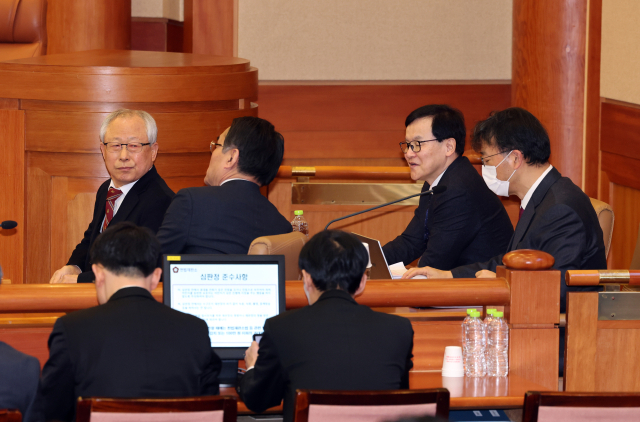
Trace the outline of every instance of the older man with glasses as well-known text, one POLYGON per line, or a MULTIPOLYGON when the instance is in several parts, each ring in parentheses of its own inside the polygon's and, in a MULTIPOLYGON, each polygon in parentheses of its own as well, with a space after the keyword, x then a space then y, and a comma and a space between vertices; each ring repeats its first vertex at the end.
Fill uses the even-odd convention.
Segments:
POLYGON ((403 233, 382 248, 389 264, 399 262, 408 264, 419 258, 419 267, 430 266, 447 270, 459 266, 488 259, 496 254, 504 252, 513 233, 513 227, 501 202, 489 189, 467 158, 463 156, 466 132, 464 118, 460 111, 446 105, 426 105, 413 111, 405 120, 406 132, 405 141, 399 144, 411 171, 411 179, 424 182, 423 192, 439 185, 447 187, 446 191, 437 195, 426 195, 422 196, 413 218, 403 233))
POLYGON ((50 283, 92 282, 94 278, 89 257, 89 250, 98 235, 111 224, 123 221, 129 221, 139 226, 147 227, 155 233, 159 228, 165 213, 170 204, 174 194, 157 172, 154 165, 158 150, 156 121, 146 111, 121 109, 108 115, 100 129, 100 148, 110 179, 103 183, 97 192, 92 220, 81 241, 76 247, 67 264, 53 274, 50 283))

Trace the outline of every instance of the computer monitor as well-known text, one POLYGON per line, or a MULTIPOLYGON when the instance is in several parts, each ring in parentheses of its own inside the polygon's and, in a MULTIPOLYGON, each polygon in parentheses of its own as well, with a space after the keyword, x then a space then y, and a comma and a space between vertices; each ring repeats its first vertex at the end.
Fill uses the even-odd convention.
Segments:
MULTIPOLYGON (((235 361, 235 370, 227 369, 226 377, 231 376, 227 371, 232 371, 234 379, 237 371, 237 361, 243 359, 245 350, 251 345, 253 334, 262 333, 265 320, 285 311, 285 271, 284 256, 280 255, 164 255, 163 262, 164 283, 163 288, 163 302, 173 309, 199 317, 207 323, 213 349, 228 367, 231 361, 235 361)), ((223 381, 221 375, 221 382, 228 384, 234 381, 229 379, 223 381)))

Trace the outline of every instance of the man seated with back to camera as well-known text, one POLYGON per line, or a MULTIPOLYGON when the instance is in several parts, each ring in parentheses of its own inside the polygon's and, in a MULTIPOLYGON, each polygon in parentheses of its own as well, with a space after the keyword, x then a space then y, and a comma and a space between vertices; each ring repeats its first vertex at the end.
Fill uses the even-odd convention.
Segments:
POLYGON ((302 248, 299 259, 299 266, 302 272, 304 289, 309 306, 282 314, 267 320, 264 326, 264 333, 259 345, 254 341, 246 352, 245 360, 248 370, 239 380, 238 391, 241 398, 251 411, 261 412, 284 401, 284 422, 294 421, 295 389, 350 390, 388 390, 408 388, 408 372, 412 367, 413 328, 407 318, 376 312, 365 306, 357 304, 353 298, 364 291, 367 278, 365 271, 368 261, 368 254, 362 243, 352 234, 335 230, 326 230, 315 235, 302 248))
POLYGON ((162 270, 156 267, 161 247, 151 230, 126 222, 109 226, 95 241, 91 250, 98 306, 70 313, 57 320, 49 339, 50 356, 42 371, 40 397, 46 420, 74 421, 77 397, 106 397, 129 398, 160 397, 183 397, 219 394, 218 376, 222 363, 212 349, 207 324, 199 318, 172 309, 157 301, 151 294, 158 284, 162 270))
POLYGON ((506 211, 500 200, 487 187, 475 168, 464 154, 466 131, 463 113, 447 105, 426 105, 411 112, 405 121, 406 131, 405 140, 400 145, 411 171, 411 179, 424 182, 422 192, 438 186, 445 186, 447 190, 438 194, 421 196, 413 218, 403 233, 395 239, 384 245, 383 250, 388 263, 402 262, 406 265, 419 258, 419 266, 431 266, 449 270, 455 267, 488 259, 505 250, 513 233, 513 227, 506 211))
POLYGON ((588 196, 568 178, 563 176, 549 163, 550 151, 550 141, 546 130, 537 118, 523 108, 510 108, 496 113, 475 126, 472 147, 481 154, 483 165, 482 173, 488 187, 497 194, 502 196, 517 195, 521 200, 521 215, 513 236, 505 251, 484 262, 479 262, 455 268, 450 271, 442 271, 428 266, 409 270, 402 278, 410 278, 419 274, 432 278, 442 278, 495 277, 496 266, 501 265, 504 253, 520 249, 531 249, 545 251, 555 258, 554 268, 562 273, 560 312, 565 312, 566 291, 594 291, 597 287, 567 287, 564 281, 565 271, 571 269, 603 269, 607 268, 603 235, 597 216, 588 196))
POLYGON ((178 192, 168 209, 158 233, 158 237, 164 254, 246 254, 252 241, 258 237, 288 233, 292 231, 292 225, 260 191, 260 187, 268 185, 275 177, 282 161, 284 150, 284 139, 267 120, 246 116, 234 119, 231 126, 222 133, 216 141, 211 142, 211 157, 204 181, 207 186, 182 189, 178 192))

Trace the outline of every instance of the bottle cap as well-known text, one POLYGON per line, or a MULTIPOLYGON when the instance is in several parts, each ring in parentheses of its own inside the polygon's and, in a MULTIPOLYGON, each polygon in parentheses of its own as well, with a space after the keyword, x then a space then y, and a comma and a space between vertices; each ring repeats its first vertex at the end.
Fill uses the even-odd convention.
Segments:
POLYGON ((475 310, 471 313, 471 315, 469 316, 474 317, 480 317, 480 312, 475 310))
POLYGON ((488 314, 486 315, 494 315, 494 314, 497 310, 493 308, 491 309, 487 309, 486 313, 488 314))
POLYGON ((469 308, 465 311, 468 313, 466 314, 470 316, 475 310, 474 308, 469 308))
POLYGON ((497 318, 502 318, 504 316, 504 312, 501 312, 498 311, 494 312, 493 316, 497 318))
POLYGON ((303 210, 295 210, 294 213, 295 216, 303 215, 303 210))

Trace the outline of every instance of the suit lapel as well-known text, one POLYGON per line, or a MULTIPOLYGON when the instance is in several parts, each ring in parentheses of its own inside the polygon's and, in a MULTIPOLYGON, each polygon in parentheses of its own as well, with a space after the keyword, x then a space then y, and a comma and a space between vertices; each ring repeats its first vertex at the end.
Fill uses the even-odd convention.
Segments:
MULTIPOLYGON (((127 194, 112 220, 110 224, 114 224, 118 222, 127 221, 127 219, 138 203, 140 199, 140 195, 145 191, 151 181, 157 173, 154 166, 141 178, 140 178, 127 194)), ((105 201, 106 203, 106 196, 105 201)))
POLYGON ((508 251, 515 250, 525 236, 536 213, 536 209, 546 195, 551 186, 561 177, 560 173, 554 167, 540 183, 534 192, 526 208, 516 226, 514 234, 508 248, 508 251))

